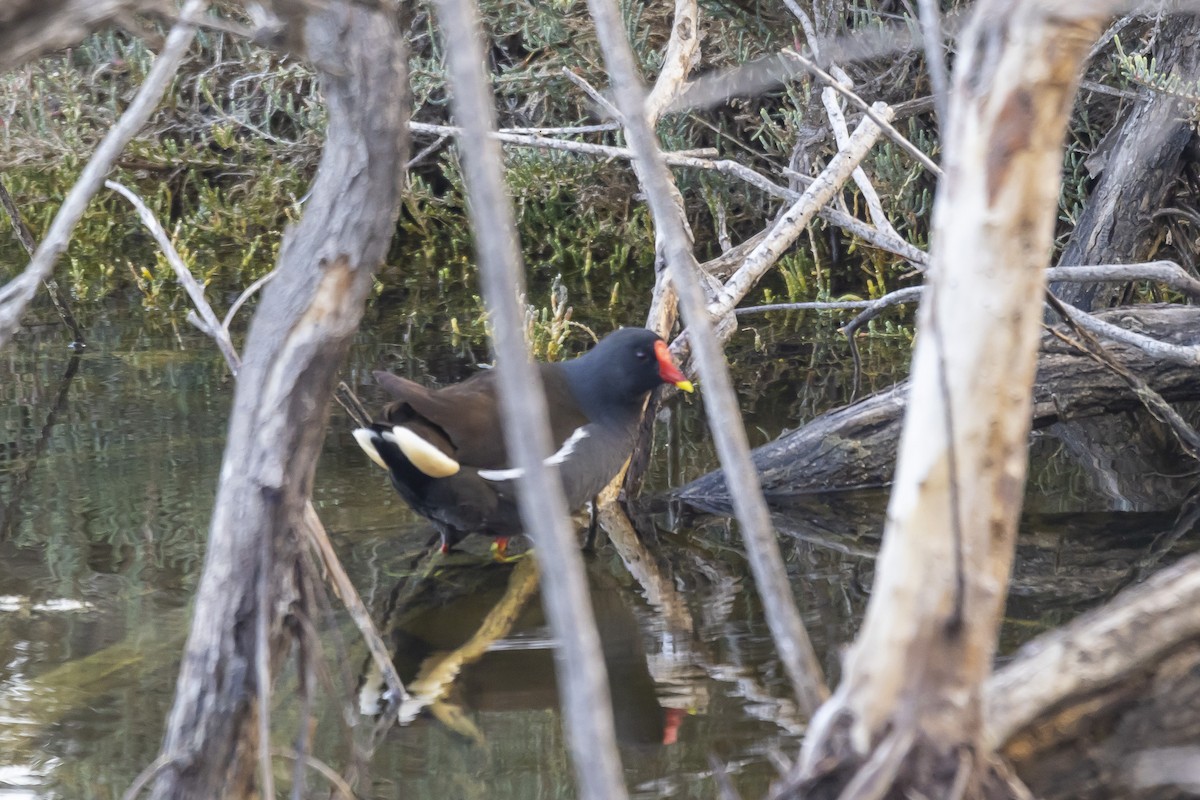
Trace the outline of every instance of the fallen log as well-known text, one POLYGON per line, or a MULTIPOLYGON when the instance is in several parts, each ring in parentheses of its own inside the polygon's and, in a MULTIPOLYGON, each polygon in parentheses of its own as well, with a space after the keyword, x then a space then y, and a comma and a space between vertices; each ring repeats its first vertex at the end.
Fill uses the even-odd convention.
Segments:
MULTIPOLYGON (((754 451, 753 460, 766 495, 777 498, 812 493, 883 486, 890 483, 907 392, 907 381, 891 388, 826 414, 754 451)), ((1120 376, 1046 332, 1043 339, 1034 393, 1033 426, 1036 431, 1060 422, 1102 416, 1141 408, 1141 402, 1120 376)), ((1174 305, 1146 305, 1113 309, 1096 316, 1107 321, 1174 344, 1200 345, 1200 308, 1174 305)), ((1200 400, 1200 374, 1193 368, 1166 363, 1128 346, 1109 343, 1108 348, 1118 362, 1142 378, 1168 402, 1200 400)), ((686 501, 721 502, 729 497, 722 471, 716 470, 686 485, 675 494, 686 501)))

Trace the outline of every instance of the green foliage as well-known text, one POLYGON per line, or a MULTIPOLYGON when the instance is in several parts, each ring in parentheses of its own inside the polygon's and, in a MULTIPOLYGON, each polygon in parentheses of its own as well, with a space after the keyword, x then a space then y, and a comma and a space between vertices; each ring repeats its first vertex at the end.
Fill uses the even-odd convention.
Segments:
MULTIPOLYGON (((324 125, 324 108, 313 92, 312 73, 303 65, 241 42, 202 32, 198 37, 199 51, 185 66, 145 129, 126 148, 112 177, 136 190, 168 229, 200 280, 222 291, 234 292, 271 269, 284 225, 297 217, 300 199, 314 171, 324 125)), ((0 166, 10 190, 36 236, 45 231, 96 144, 122 112, 149 70, 153 56, 141 40, 113 31, 93 35, 69 55, 50 58, 0 77, 0 100, 14 110, 0 129, 0 166)), ((173 276, 125 201, 103 190, 89 207, 76 230, 67 257, 67 288, 81 301, 97 300, 131 288, 140 291, 147 308, 169 310, 181 296, 173 276)))
POLYGON ((1193 106, 1192 117, 1196 117, 1196 107, 1200 105, 1200 80, 1185 78, 1174 72, 1164 72, 1159 69, 1156 60, 1140 53, 1125 53, 1119 36, 1114 36, 1114 43, 1116 50, 1115 62, 1124 78, 1130 82, 1147 88, 1155 92, 1184 100, 1193 106))

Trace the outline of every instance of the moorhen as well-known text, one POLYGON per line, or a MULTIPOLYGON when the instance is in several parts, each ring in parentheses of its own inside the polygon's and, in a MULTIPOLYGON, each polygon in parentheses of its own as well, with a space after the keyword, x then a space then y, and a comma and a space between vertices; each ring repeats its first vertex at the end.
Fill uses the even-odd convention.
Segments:
MULTIPOLYGON (((384 371, 373 374, 394 401, 383 410, 382 420, 353 432, 358 444, 375 463, 388 470, 396 491, 419 514, 430 520, 439 532, 444 553, 472 532, 495 537, 497 553, 502 557, 509 537, 523 532, 515 495, 520 470, 510 464, 503 435, 495 370, 487 370, 457 384, 434 390, 384 371)), ((604 337, 592 350, 574 360, 539 365, 548 403, 551 431, 556 450, 546 461, 558 467, 568 505, 574 511, 596 495, 616 474, 632 452, 641 410, 648 392, 666 382, 691 393, 692 385, 674 363, 664 340, 645 328, 622 328, 604 337)))

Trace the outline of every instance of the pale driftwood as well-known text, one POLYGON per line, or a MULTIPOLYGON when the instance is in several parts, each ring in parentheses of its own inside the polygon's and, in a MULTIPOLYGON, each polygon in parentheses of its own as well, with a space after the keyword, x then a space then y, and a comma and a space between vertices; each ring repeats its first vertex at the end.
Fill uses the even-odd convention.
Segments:
MULTIPOLYGON (((882 201, 861 164, 852 171, 852 178, 858 187, 867 206, 871 220, 875 227, 889 237, 901 238, 889 221, 883 208, 882 201)), ((839 149, 844 149, 850 146, 850 133, 836 93, 833 89, 828 87, 820 94, 839 149)), ((838 70, 841 75, 845 74, 838 70)))
POLYGON ((32 259, 23 273, 0 288, 0 347, 7 343, 19 325, 22 314, 37 290, 37 286, 51 275, 58 257, 67 247, 73 230, 117 157, 154 111, 195 35, 196 29, 193 23, 207 5, 207 0, 187 0, 181 13, 181 20, 171 31, 162 50, 154 62, 132 102, 99 144, 76 182, 68 193, 32 259))
POLYGON ((482 288, 492 319, 505 438, 513 463, 521 469, 519 500, 520 516, 544 563, 554 565, 542 574, 543 604, 557 643, 556 673, 564 709, 565 727, 581 797, 596 800, 618 800, 626 795, 604 662, 584 569, 557 471, 544 462, 552 451, 546 399, 540 375, 530 360, 518 298, 524 290, 524 274, 517 242, 513 208, 504 183, 502 152, 495 136, 496 114, 484 68, 485 60, 476 8, 472 0, 437 0, 436 9, 446 40, 447 59, 453 86, 453 110, 462 127, 457 140, 464 167, 482 288))
MULTIPOLYGON (((709 304, 708 313, 715 318, 725 317, 737 305, 787 248, 793 244, 822 206, 826 204, 846 181, 877 140, 881 130, 873 121, 865 119, 850 139, 849 147, 838 151, 818 176, 795 203, 777 220, 764 240, 749 254, 741 267, 725 283, 717 299, 709 304)), ((886 116, 891 113, 883 104, 878 104, 878 111, 886 116)))
POLYGON ((388 18, 352 3, 332 3, 308 22, 308 51, 317 65, 330 118, 326 147, 301 222, 285 236, 279 259, 279 274, 265 293, 250 329, 236 390, 229 435, 192 628, 162 749, 171 766, 155 780, 155 798, 245 797, 258 794, 254 779, 259 697, 270 690, 256 675, 255 663, 263 663, 252 635, 262 603, 255 581, 264 579, 271 652, 265 663, 277 670, 289 639, 283 620, 300 597, 296 579, 316 458, 323 441, 335 376, 358 324, 375 269, 386 253, 399 203, 405 126, 403 43, 388 18))
POLYGON ((678 96, 693 68, 700 58, 700 47, 699 16, 697 0, 676 0, 670 35, 659 74, 652 89, 646 99, 645 112, 653 127, 663 112, 678 96))
POLYGON ((1059 706, 1097 694, 1134 674, 1148 669, 1181 644, 1200 638, 1200 615, 1193 611, 1200 603, 1200 556, 1192 555, 1150 577, 1146 582, 1126 590, 1106 604, 1088 612, 1073 621, 1024 645, 1009 663, 996 672, 986 685, 985 743, 995 750, 1059 706))
MULTIPOLYGON (((846 407, 834 410, 754 451, 753 458, 767 494, 776 497, 824 491, 877 486, 891 482, 900 422, 906 407, 907 382, 846 407)), ((1141 402, 1119 377, 1075 350, 1064 347, 1047 334, 1043 336, 1030 420, 1035 430, 1061 422, 1123 412, 1141 407, 1141 402)), ((1096 317, 1108 321, 1122 321, 1159 341, 1184 346, 1200 346, 1200 307, 1165 305, 1113 309, 1096 317)), ((1170 402, 1200 400, 1200 377, 1194 368, 1157 360, 1127 345, 1110 345, 1108 349, 1121 364, 1145 379, 1153 389, 1170 402)), ((728 492, 722 472, 712 472, 681 488, 677 493, 686 500, 715 502, 728 501, 728 492)))
POLYGON ((625 118, 627 136, 636 157, 655 223, 663 242, 667 265, 690 329, 690 344, 697 358, 708 418, 720 458, 735 482, 734 503, 758 591, 763 603, 767 622, 801 708, 809 712, 826 694, 822 672, 794 601, 767 509, 750 463, 747 442, 725 361, 707 314, 703 294, 697 278, 698 269, 681 213, 672 200, 670 175, 658 151, 657 141, 643 112, 644 96, 620 13, 614 0, 589 0, 589 6, 612 81, 617 104, 625 118))
POLYGON ((982 688, 994 656, 1013 553, 1024 474, 1045 267, 1059 192, 1063 134, 1081 63, 1101 24, 1098 13, 1079 11, 1050 16, 1036 0, 980 0, 960 41, 946 130, 944 168, 934 211, 929 286, 920 308, 910 394, 878 568, 863 625, 844 662, 842 683, 816 716, 803 745, 794 778, 807 798, 839 797, 861 767, 889 761, 889 744, 915 737, 883 793, 950 797, 972 785, 972 796, 1023 795, 997 777, 981 738, 982 688))

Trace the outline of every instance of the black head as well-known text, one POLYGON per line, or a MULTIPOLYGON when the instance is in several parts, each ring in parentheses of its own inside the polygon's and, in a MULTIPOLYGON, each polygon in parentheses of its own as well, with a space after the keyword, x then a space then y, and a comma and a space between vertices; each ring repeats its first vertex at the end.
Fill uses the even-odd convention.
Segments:
POLYGON ((671 383, 691 392, 692 386, 671 359, 666 343, 652 331, 644 328, 622 328, 606 336, 591 350, 579 358, 565 364, 572 387, 579 402, 592 419, 629 413, 630 409, 639 409, 647 392, 664 383, 671 383))

